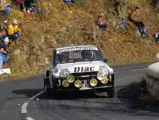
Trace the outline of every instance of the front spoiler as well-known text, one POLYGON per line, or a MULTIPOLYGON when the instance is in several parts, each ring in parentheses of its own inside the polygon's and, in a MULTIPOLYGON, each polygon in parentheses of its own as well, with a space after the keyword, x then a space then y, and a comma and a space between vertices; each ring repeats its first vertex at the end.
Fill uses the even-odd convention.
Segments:
POLYGON ((90 88, 92 87, 84 87, 77 89, 68 89, 70 88, 66 89, 60 89, 62 88, 58 89, 57 87, 56 91, 106 91, 106 89, 111 88, 114 86, 112 85, 108 86, 104 86, 96 87, 90 88))

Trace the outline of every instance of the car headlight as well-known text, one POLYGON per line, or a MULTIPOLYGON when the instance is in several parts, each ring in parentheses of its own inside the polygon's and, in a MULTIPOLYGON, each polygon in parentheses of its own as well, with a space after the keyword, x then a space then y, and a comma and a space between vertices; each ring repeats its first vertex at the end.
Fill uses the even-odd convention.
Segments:
POLYGON ((63 87, 69 87, 69 84, 67 80, 64 80, 62 83, 63 87))
POLYGON ((70 74, 69 70, 65 69, 61 70, 61 71, 59 75, 59 77, 63 77, 62 78, 66 77, 70 74))
POLYGON ((99 67, 99 73, 105 73, 103 74, 108 75, 109 73, 108 69, 105 67, 99 67))
POLYGON ((76 80, 74 83, 75 87, 77 88, 81 88, 82 86, 82 81, 80 80, 76 80))
POLYGON ((103 84, 107 84, 109 80, 106 76, 103 80, 101 80, 102 85, 103 84))
POLYGON ((68 77, 67 75, 67 80, 69 83, 73 83, 75 81, 75 77, 73 75, 69 75, 68 77))
POLYGON ((97 76, 98 80, 102 80, 106 78, 106 77, 109 73, 108 69, 105 67, 99 67, 99 70, 97 76))
POLYGON ((90 85, 93 87, 97 86, 98 82, 96 79, 91 79, 90 81, 90 85))
POLYGON ((98 80, 103 80, 105 78, 105 74, 103 73, 98 73, 97 76, 98 80))

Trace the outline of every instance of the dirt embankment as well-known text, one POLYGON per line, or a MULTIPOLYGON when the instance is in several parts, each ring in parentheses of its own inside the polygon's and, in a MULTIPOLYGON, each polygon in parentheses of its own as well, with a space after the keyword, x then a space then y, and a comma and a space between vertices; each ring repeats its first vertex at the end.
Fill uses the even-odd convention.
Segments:
POLYGON ((113 0, 105 1, 107 0, 77 0, 77 4, 66 4, 61 0, 40 0, 40 4, 42 11, 40 17, 37 15, 27 15, 15 8, 14 9, 10 17, 11 19, 15 17, 23 24, 22 29, 22 35, 17 46, 10 48, 10 64, 12 72, 38 72, 42 70, 49 62, 52 54, 52 50, 56 47, 66 46, 73 44, 77 45, 90 44, 98 45, 102 50, 104 56, 110 60, 111 64, 120 64, 142 62, 156 60, 156 54, 158 50, 159 45, 155 43, 152 35, 156 30, 159 25, 159 12, 154 12, 153 8, 149 2, 149 0, 137 0, 129 1, 127 13, 131 12, 135 6, 139 6, 145 19, 145 23, 148 30, 149 38, 147 39, 141 39, 137 33, 137 29, 131 21, 127 21, 127 32, 123 33, 120 26, 120 22, 114 9, 113 0), (105 35, 98 31, 98 28, 95 23, 98 15, 102 15, 105 20, 109 26, 107 31, 105 35))

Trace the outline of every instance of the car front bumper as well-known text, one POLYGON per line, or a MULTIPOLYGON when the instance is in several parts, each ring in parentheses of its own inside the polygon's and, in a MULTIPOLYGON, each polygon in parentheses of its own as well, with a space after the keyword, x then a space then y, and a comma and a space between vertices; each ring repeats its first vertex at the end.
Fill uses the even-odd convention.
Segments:
POLYGON ((110 88, 111 88, 115 87, 112 85, 108 85, 110 86, 104 86, 92 87, 88 87, 74 88, 76 89, 72 88, 57 88, 56 91, 102 91, 100 92, 104 91, 103 92, 110 88))

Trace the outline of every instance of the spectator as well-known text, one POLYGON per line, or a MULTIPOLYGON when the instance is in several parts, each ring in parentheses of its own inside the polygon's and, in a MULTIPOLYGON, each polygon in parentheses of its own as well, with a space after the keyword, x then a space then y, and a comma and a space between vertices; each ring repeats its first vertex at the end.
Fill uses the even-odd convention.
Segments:
POLYGON ((33 14, 37 13, 37 11, 36 7, 32 6, 33 7, 28 8, 27 13, 29 14, 33 14))
POLYGON ((0 17, 4 16, 3 15, 3 11, 4 11, 2 7, 0 5, 0 17))
POLYGON ((17 21, 18 20, 14 19, 12 25, 11 23, 8 27, 8 35, 10 39, 14 41, 19 39, 20 35, 20 31, 21 31, 18 25, 17 26, 17 21))
POLYGON ((152 0, 152 4, 154 8, 157 8, 158 0, 152 0))
POLYGON ((99 16, 98 18, 97 25, 101 28, 102 32, 105 32, 107 27, 107 24, 103 22, 102 16, 99 16))
POLYGON ((156 42, 159 43, 159 29, 154 35, 156 42))
POLYGON ((131 15, 131 18, 134 23, 138 28, 140 33, 141 33, 142 38, 143 37, 147 36, 146 29, 144 23, 141 21, 143 21, 143 17, 141 16, 139 7, 136 7, 134 12, 133 10, 133 12, 131 15))
POLYGON ((0 69, 2 69, 3 65, 4 64, 8 62, 8 58, 6 57, 7 53, 2 46, 1 48, 0 46, 0 69))
POLYGON ((71 3, 69 2, 73 3, 76 1, 74 0, 62 0, 66 3, 71 3))
POLYGON ((118 18, 119 17, 121 21, 122 27, 124 30, 126 27, 126 9, 128 2, 128 0, 117 0, 115 4, 114 5, 116 8, 118 14, 118 18))
POLYGON ((20 4, 20 10, 24 11, 25 9, 25 0, 15 0, 15 1, 19 6, 20 4))
POLYGON ((7 30, 7 26, 6 23, 2 23, 0 26, 0 31, 6 31, 7 30))
POLYGON ((3 41, 3 35, 1 31, 0 32, 0 45, 3 41))
POLYGON ((8 3, 6 8, 4 9, 3 14, 6 18, 10 13, 12 9, 10 4, 8 3))
POLYGON ((4 30, 2 33, 2 42, 0 43, 0 47, 3 47, 6 52, 7 50, 7 49, 9 46, 9 39, 6 35, 6 32, 4 30))

